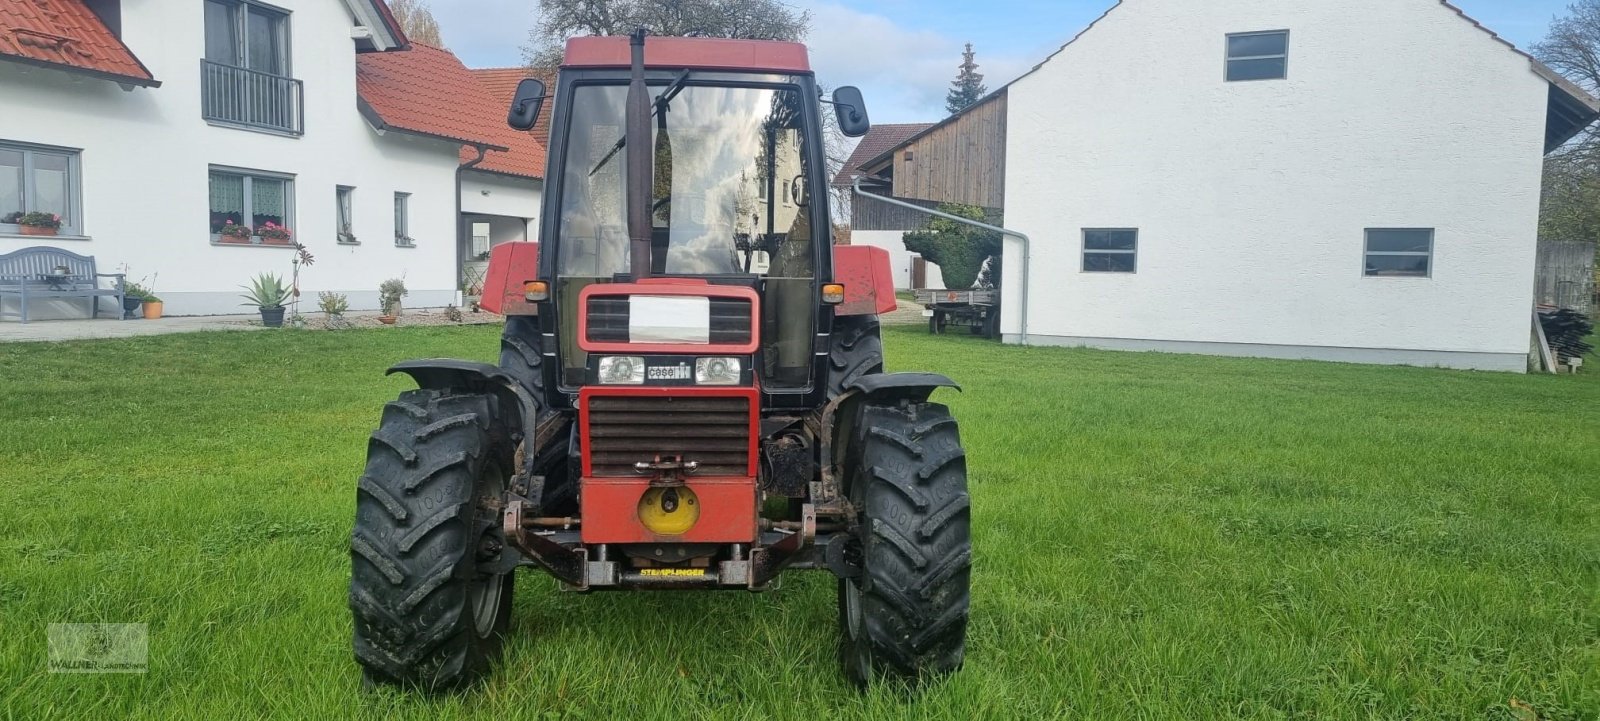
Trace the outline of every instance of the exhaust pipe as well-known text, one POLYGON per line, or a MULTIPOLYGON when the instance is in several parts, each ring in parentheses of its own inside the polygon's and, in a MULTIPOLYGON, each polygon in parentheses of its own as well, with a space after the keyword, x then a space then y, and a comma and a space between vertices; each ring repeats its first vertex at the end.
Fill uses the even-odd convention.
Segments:
POLYGON ((626 186, 628 198, 627 222, 630 241, 630 270, 634 280, 649 278, 651 271, 651 225, 650 212, 653 183, 653 162, 650 139, 650 103, 644 75, 644 56, 646 29, 640 28, 630 35, 631 63, 631 76, 625 107, 626 186))

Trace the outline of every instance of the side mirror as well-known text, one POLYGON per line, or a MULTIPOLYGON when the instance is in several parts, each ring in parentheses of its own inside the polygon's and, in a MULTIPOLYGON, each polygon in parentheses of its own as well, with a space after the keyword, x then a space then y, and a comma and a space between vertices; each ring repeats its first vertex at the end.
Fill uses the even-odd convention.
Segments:
POLYGON ((521 131, 528 131, 534 127, 538 119, 542 105, 546 97, 546 87, 540 79, 526 78, 519 82, 514 95, 507 121, 511 128, 521 131))
POLYGON ((871 125, 861 92, 858 88, 851 86, 844 86, 836 89, 833 95, 833 102, 839 128, 846 137, 861 137, 869 131, 871 125))

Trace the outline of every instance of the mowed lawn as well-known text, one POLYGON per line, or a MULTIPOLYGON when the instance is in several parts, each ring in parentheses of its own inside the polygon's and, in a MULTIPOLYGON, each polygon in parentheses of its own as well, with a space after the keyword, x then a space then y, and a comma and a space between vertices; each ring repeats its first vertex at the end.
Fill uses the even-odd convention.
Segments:
POLYGON ((967 388, 938 394, 960 417, 971 473, 976 561, 967 667, 916 694, 853 691, 836 671, 833 579, 823 574, 791 574, 773 594, 566 594, 543 575, 521 574, 508 653, 492 681, 476 691, 438 699, 387 692, 363 695, 349 649, 347 544, 358 472, 382 403, 410 385, 381 373, 391 361, 424 356, 493 357, 497 328, 461 327, 336 332, 254 332, 0 347, 0 717, 29 718, 702 718, 798 720, 849 718, 1355 718, 1594 719, 1600 716, 1600 376, 1532 376, 1077 350, 1007 348, 962 336, 929 337, 916 328, 886 332, 891 367, 946 372, 967 388), (46 625, 53 622, 147 622, 151 662, 145 675, 47 674, 46 625))

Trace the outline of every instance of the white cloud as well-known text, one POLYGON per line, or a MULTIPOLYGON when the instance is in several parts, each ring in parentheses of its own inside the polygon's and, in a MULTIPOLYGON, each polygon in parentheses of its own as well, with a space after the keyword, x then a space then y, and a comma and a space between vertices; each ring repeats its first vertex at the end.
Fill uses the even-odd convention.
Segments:
MULTIPOLYGON (((861 86, 874 122, 912 122, 937 120, 945 116, 945 95, 957 72, 964 41, 938 32, 905 27, 885 16, 848 8, 832 2, 816 1, 799 4, 812 12, 812 28, 807 42, 819 81, 827 86, 850 85, 861 86)), ((1043 53, 1029 56, 992 52, 976 46, 979 71, 985 75, 985 83, 992 91, 1024 72, 1044 57, 1043 53)))

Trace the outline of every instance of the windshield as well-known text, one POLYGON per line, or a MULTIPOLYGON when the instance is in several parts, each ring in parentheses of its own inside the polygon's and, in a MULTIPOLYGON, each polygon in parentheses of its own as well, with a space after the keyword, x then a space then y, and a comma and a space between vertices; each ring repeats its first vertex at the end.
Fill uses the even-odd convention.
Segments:
MULTIPOLYGON (((806 154, 799 92, 788 89, 687 85, 667 102, 657 104, 651 122, 655 177, 652 195, 652 272, 673 275, 760 275, 775 278, 810 278, 814 271, 806 193, 806 154)), ((626 218, 626 155, 636 149, 618 146, 624 135, 626 85, 588 85, 574 89, 560 198, 558 276, 604 279, 630 271, 626 218)), ((666 86, 654 86, 653 96, 666 86)))

